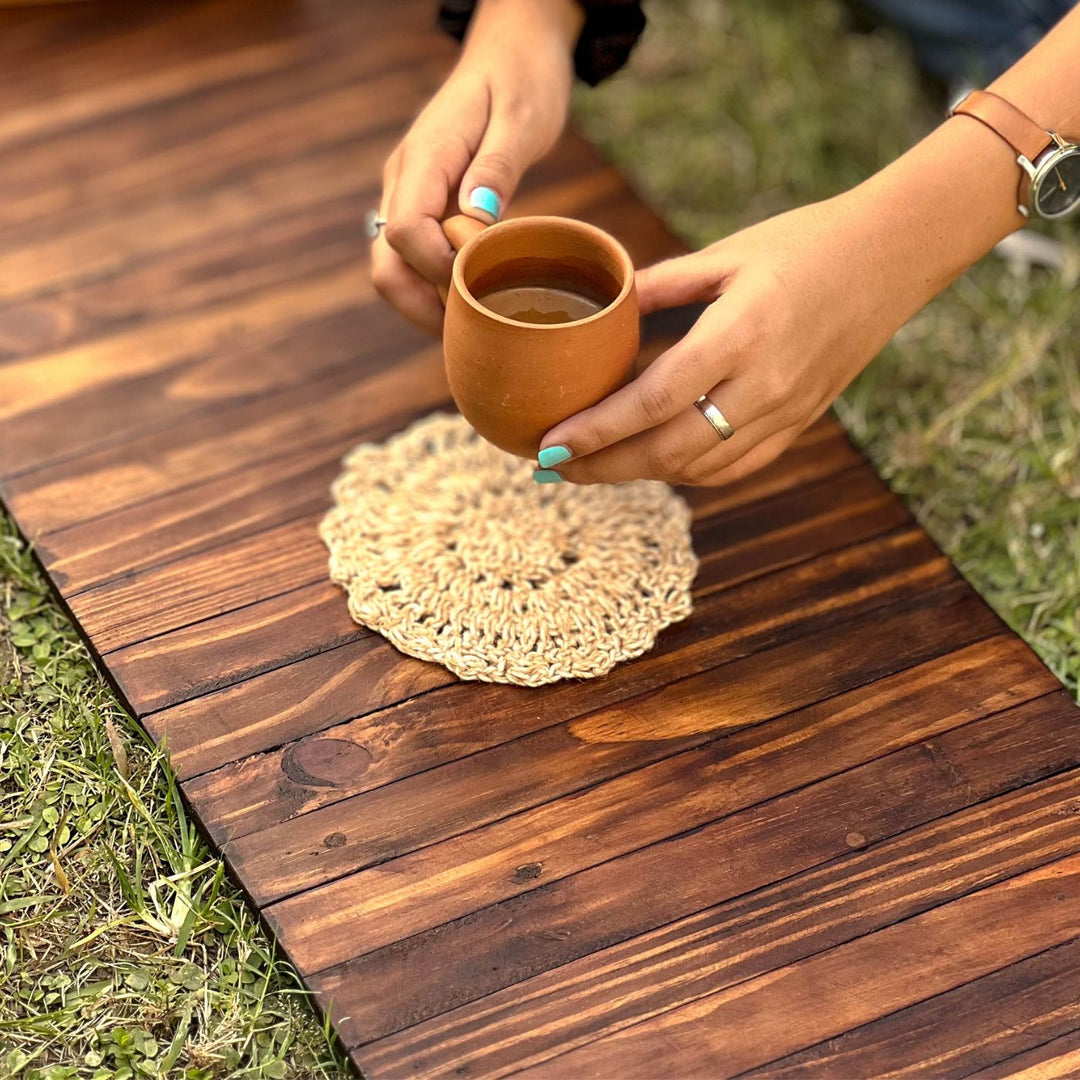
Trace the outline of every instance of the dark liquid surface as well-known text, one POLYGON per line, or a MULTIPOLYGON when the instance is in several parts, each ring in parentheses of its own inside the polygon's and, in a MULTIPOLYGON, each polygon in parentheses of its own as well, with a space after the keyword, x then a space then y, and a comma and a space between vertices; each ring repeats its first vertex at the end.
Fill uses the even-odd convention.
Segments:
POLYGON ((600 312, 615 300, 621 290, 618 282, 601 266, 581 260, 561 261, 525 258, 505 262, 477 277, 469 286, 473 294, 489 310, 515 321, 532 324, 557 324, 578 321, 600 312))
POLYGON ((500 289, 487 294, 480 301, 491 311, 516 321, 537 324, 554 324, 570 322, 585 318, 602 310, 607 305, 569 290, 534 285, 500 289))

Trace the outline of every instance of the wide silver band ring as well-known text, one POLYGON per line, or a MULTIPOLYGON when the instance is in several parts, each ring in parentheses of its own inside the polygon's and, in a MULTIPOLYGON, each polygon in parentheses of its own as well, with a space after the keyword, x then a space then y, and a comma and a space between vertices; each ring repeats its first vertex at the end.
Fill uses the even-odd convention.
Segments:
POLYGON ((363 226, 365 235, 372 240, 376 239, 379 235, 380 229, 387 224, 387 220, 379 215, 379 211, 374 209, 366 212, 364 216, 363 226))
POLYGON ((720 410, 706 395, 703 395, 693 403, 707 420, 722 440, 728 440, 734 433, 734 429, 720 410))

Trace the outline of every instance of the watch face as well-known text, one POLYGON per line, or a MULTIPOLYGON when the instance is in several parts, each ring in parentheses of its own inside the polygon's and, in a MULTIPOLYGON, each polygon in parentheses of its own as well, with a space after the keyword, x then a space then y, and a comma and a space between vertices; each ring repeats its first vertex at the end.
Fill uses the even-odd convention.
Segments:
POLYGON ((1034 200, 1036 212, 1047 218, 1061 217, 1080 208, 1080 150, 1072 149, 1058 155, 1054 155, 1040 171, 1034 200))

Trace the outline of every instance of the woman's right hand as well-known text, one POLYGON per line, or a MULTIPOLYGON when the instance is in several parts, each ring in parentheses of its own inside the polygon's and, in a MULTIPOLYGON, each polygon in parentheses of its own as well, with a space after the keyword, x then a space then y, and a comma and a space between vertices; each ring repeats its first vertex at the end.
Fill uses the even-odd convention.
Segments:
POLYGON ((572 53, 585 16, 577 0, 480 0, 458 64, 385 163, 380 216, 388 221, 371 248, 374 287, 408 319, 437 336, 442 330, 443 309, 435 284, 448 284, 454 254, 439 225, 456 201, 461 212, 490 223, 500 218, 526 169, 551 148, 565 124, 574 74, 572 53))

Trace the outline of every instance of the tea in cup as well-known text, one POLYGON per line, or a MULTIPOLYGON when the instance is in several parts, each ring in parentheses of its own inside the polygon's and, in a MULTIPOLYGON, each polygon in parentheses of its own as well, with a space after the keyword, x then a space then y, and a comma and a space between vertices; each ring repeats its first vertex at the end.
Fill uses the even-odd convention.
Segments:
POLYGON ((449 386, 460 411, 479 434, 498 447, 523 457, 535 459, 542 436, 560 421, 603 400, 633 377, 639 345, 638 309, 632 263, 624 248, 602 229, 571 219, 541 216, 512 219, 486 227, 474 219, 458 216, 444 222, 444 231, 457 251, 446 301, 444 348, 449 386))

